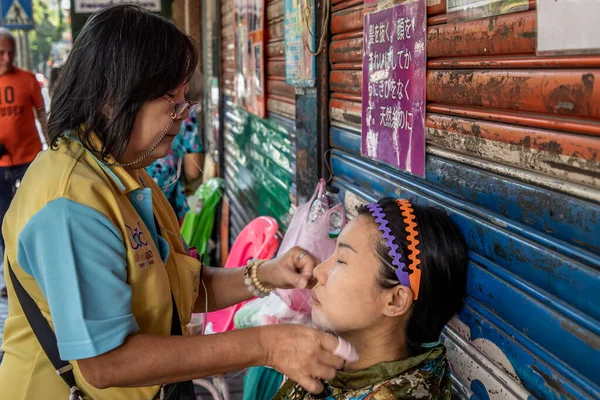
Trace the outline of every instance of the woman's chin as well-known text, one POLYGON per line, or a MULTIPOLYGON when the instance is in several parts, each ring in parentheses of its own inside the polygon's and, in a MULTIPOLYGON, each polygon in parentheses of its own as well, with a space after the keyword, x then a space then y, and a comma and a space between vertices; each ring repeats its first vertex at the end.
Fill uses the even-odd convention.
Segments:
POLYGON ((329 320, 321 311, 317 309, 317 310, 313 307, 311 314, 312 320, 316 328, 323 331, 330 332, 335 332, 335 326, 329 320))
POLYGON ((171 149, 171 144, 173 140, 174 136, 166 136, 156 148, 152 153, 153 158, 158 159, 164 158, 165 157, 170 153, 171 149))

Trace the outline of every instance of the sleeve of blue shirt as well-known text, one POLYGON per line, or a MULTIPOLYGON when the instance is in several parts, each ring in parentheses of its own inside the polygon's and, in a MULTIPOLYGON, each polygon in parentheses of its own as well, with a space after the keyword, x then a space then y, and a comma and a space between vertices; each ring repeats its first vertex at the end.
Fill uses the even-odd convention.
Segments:
POLYGON ((35 278, 48 302, 61 358, 65 360, 74 360, 93 357, 111 350, 121 345, 127 336, 140 329, 131 311, 132 290, 127 281, 126 249, 121 235, 112 222, 96 209, 63 198, 52 201, 32 217, 20 234, 17 258, 20 266, 35 278))

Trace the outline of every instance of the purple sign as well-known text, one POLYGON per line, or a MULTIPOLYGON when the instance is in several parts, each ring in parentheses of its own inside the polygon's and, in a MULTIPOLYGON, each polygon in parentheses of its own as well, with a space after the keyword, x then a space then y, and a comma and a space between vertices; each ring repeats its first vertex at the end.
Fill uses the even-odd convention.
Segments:
POLYGON ((365 15, 364 26, 362 113, 362 155, 402 169, 415 175, 425 177, 425 107, 426 59, 426 10, 425 1, 417 0, 398 4, 393 7, 371 13, 365 15))

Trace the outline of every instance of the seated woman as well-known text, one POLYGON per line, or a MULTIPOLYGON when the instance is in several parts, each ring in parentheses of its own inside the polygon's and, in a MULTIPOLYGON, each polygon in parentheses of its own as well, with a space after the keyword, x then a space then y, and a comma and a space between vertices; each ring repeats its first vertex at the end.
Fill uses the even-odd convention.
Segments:
POLYGON ((358 208, 358 217, 348 224, 339 237, 335 254, 313 271, 317 282, 312 293, 312 318, 318 328, 336 334, 354 346, 359 356, 358 362, 348 362, 335 378, 324 384, 325 390, 319 395, 311 395, 294 382, 288 381, 274 398, 281 400, 312 399, 451 399, 450 369, 446 357, 445 347, 439 342, 442 329, 462 306, 466 290, 467 250, 460 231, 444 213, 436 208, 416 206, 407 201, 385 198, 375 203, 358 208))
POLYGON ((162 190, 174 210, 180 224, 189 210, 184 185, 196 182, 202 177, 202 169, 204 165, 204 152, 199 133, 199 121, 197 111, 193 108, 181 125, 178 135, 172 143, 170 152, 166 157, 158 159, 151 165, 146 168, 150 175, 162 190))

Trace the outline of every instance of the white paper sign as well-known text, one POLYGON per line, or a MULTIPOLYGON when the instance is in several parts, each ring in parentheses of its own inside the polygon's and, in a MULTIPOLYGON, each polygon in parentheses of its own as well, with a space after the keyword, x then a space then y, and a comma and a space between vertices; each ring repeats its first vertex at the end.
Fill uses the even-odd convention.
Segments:
POLYGON ((537 4, 538 24, 537 49, 538 53, 584 54, 595 53, 600 53, 600 24, 598 20, 600 15, 600 0, 538 0, 537 4))
POLYGON ((154 12, 161 12, 161 0, 75 0, 75 13, 80 14, 90 14, 105 7, 118 4, 134 4, 148 9, 154 12))

